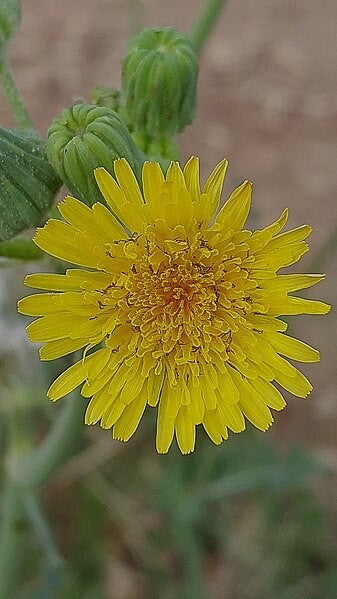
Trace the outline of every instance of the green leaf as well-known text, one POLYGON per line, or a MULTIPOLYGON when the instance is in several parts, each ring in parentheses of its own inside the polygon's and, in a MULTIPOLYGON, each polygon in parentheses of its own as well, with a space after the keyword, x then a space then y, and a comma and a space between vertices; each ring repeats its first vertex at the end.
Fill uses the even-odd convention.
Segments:
POLYGON ((10 239, 23 230, 40 224, 62 183, 47 160, 44 143, 34 130, 24 131, 0 128, 0 240, 6 240, 10 239))

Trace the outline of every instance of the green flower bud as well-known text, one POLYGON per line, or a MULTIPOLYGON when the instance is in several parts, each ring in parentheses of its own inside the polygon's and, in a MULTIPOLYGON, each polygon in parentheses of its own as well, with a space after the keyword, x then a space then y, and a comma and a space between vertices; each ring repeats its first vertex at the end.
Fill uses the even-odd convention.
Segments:
POLYGON ((190 41, 172 27, 145 29, 131 41, 122 68, 122 105, 125 112, 125 117, 130 130, 153 139, 159 139, 168 138, 192 122, 195 115, 196 105, 196 92, 198 69, 197 59, 190 41))
POLYGON ((102 201, 102 197, 95 180, 93 172, 96 167, 103 166, 113 174, 113 160, 125 156, 139 180, 141 176, 141 168, 145 158, 141 151, 135 145, 125 124, 116 113, 108 108, 81 103, 63 111, 60 117, 55 119, 48 131, 48 138, 47 149, 48 157, 56 172, 74 195, 85 203, 91 205, 96 201, 102 201))
POLYGON ((101 86, 96 86, 92 91, 91 96, 91 100, 92 104, 109 108, 114 111, 118 113, 120 108, 120 92, 118 89, 109 87, 101 86))
POLYGON ((27 130, 23 131, 0 128, 0 240, 8 240, 24 229, 40 224, 62 183, 53 170, 47 159, 45 148, 45 144, 34 130, 27 130))
POLYGON ((1 0, 0 5, 0 59, 3 59, 3 54, 7 44, 10 39, 12 38, 19 26, 21 17, 21 8, 20 4, 18 0, 1 0))

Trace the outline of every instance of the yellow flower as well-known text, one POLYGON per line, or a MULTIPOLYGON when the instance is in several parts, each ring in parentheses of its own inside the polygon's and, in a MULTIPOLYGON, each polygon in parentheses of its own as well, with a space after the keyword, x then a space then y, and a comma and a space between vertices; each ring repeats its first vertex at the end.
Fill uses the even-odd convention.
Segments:
POLYGON ((156 447, 159 453, 167 453, 175 434, 181 453, 194 451, 196 425, 201 424, 214 443, 218 444, 228 437, 228 429, 236 433, 244 430, 246 419, 259 429, 265 431, 274 422, 270 409, 281 410, 286 404, 278 386, 299 397, 306 397, 312 388, 308 380, 286 358, 310 363, 320 360, 318 351, 285 334, 287 325, 279 315, 324 314, 330 309, 325 303, 292 296, 287 293, 310 287, 323 279, 323 275, 277 274, 278 269, 296 263, 308 249, 305 240, 311 230, 307 225, 280 233, 287 220, 287 210, 273 223, 256 233, 243 229, 250 207, 252 185, 247 180, 234 191, 219 211, 219 203, 227 162, 220 161, 200 190, 198 158, 192 157, 182 171, 178 163, 171 163, 165 178, 158 163, 145 162, 142 173, 142 192, 126 159, 114 161, 115 179, 102 168, 95 170, 96 181, 109 207, 97 202, 92 208, 69 196, 57 206, 65 221, 52 219, 34 235, 36 245, 51 255, 84 268, 67 270, 65 274, 32 274, 27 277, 26 284, 49 292, 29 296, 19 301, 19 312, 40 317, 26 328, 31 341, 45 343, 40 352, 41 360, 51 360, 84 348, 83 358, 65 371, 51 385, 48 395, 54 402, 82 384, 81 394, 90 399, 85 418, 87 425, 99 422, 104 429, 112 428, 113 438, 127 441, 136 430, 146 406, 158 407, 156 447))

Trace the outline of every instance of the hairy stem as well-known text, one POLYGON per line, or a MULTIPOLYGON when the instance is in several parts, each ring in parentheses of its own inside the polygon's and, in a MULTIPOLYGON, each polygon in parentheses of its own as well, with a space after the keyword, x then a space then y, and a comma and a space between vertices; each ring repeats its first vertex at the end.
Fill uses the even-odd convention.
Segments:
POLYGON ((21 542, 21 533, 19 522, 22 516, 22 509, 18 489, 8 477, 3 490, 3 494, 0 535, 0 599, 8 599, 15 596, 14 592, 16 585, 17 574, 20 566, 19 553, 21 542))
POLYGON ((55 572, 59 571, 63 564, 63 560, 55 544, 53 536, 44 515, 41 510, 39 503, 35 495, 31 493, 23 494, 23 506, 37 538, 39 541, 45 557, 50 566, 55 572))
POLYGON ((83 426, 83 415, 84 409, 83 400, 75 394, 68 397, 65 405, 62 411, 48 435, 40 446, 22 459, 18 464, 15 473, 16 483, 20 486, 27 489, 32 489, 41 487, 52 475, 75 451, 79 446, 81 442, 83 426))
POLYGON ((15 259, 28 261, 33 260, 38 260, 43 258, 44 256, 43 252, 34 244, 32 240, 28 239, 11 239, 13 240, 4 241, 0 242, 0 256, 15 259))
POLYGON ((2 84, 3 88, 18 124, 22 128, 28 128, 32 127, 31 121, 23 102, 22 98, 14 80, 10 69, 6 60, 0 61, 0 83, 2 84))
POLYGON ((190 39, 195 50, 199 54, 200 54, 205 44, 215 25, 219 15, 226 1, 227 0, 206 0, 206 1, 190 31, 190 39))

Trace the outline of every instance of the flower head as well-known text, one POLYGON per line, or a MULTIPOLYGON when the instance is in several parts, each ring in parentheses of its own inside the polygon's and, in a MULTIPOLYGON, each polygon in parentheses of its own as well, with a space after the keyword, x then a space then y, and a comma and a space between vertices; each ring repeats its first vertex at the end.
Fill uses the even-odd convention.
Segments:
MULTIPOLYGON (((170 140, 171 136, 177 132, 182 130, 194 120, 196 106, 196 92, 198 73, 198 61, 191 42, 188 38, 172 27, 157 27, 143 29, 128 45, 127 53, 122 66, 122 79, 121 102, 129 128, 137 133, 137 138, 145 147, 147 139, 154 140, 170 140)), ((144 146, 142 150, 147 151, 144 146)))
POLYGON ((85 418, 87 425, 99 422, 103 428, 112 428, 113 437, 126 442, 135 432, 146 406, 158 406, 156 447, 160 453, 167 452, 175 435, 182 454, 194 451, 196 425, 201 424, 214 443, 218 444, 228 437, 228 430, 242 432, 247 419, 259 429, 266 430, 274 420, 270 409, 281 410, 286 404, 278 386, 299 397, 306 397, 312 388, 308 380, 288 359, 310 362, 319 360, 318 351, 286 334, 287 325, 279 316, 305 313, 324 314, 330 309, 325 303, 291 296, 291 292, 310 287, 322 280, 323 275, 277 274, 278 269, 296 263, 308 249, 305 240, 311 230, 307 225, 281 233, 287 219, 287 210, 273 223, 256 233, 243 229, 250 209, 252 185, 247 180, 234 191, 220 210, 219 203, 227 162, 220 161, 200 190, 198 158, 192 157, 182 171, 178 163, 171 163, 165 178, 158 163, 146 162, 142 168, 142 192, 126 159, 116 160, 114 164, 115 179, 102 168, 95 170, 96 180, 108 206, 98 202, 90 208, 73 197, 67 197, 58 207, 64 221, 51 219, 35 234, 35 243, 50 255, 82 267, 67 270, 65 274, 32 274, 27 277, 26 285, 48 291, 24 298, 19 303, 20 313, 41 317, 27 327, 31 341, 45 343, 40 352, 41 360, 51 360, 83 348, 83 358, 65 371, 51 385, 47 395, 55 401, 82 384, 81 394, 90 399, 85 418))

